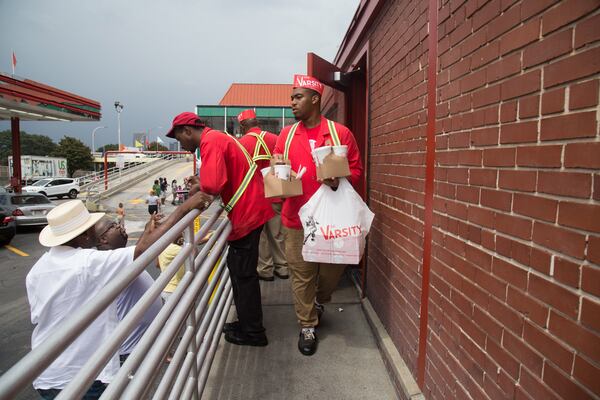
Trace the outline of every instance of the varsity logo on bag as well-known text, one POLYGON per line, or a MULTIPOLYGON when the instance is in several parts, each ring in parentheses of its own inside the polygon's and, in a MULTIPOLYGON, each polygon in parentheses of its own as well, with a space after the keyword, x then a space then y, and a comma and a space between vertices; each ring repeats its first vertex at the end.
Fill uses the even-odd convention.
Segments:
POLYGON ((323 227, 320 228, 321 233, 325 240, 330 240, 339 238, 343 238, 351 236, 359 236, 363 233, 360 225, 355 225, 346 227, 339 229, 336 228, 335 225, 327 225, 325 228, 323 227))

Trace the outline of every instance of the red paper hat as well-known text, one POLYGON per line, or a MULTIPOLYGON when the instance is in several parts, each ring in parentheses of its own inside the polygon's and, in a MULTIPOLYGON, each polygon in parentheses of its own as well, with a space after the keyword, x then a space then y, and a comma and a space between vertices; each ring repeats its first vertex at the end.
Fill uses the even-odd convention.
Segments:
POLYGON ((254 110, 250 109, 246 110, 245 110, 238 115, 237 118, 239 122, 242 122, 243 120, 250 119, 254 119, 256 118, 256 114, 254 110))
POLYGON ((173 119, 172 126, 168 133, 166 135, 167 137, 174 138, 173 131, 175 127, 180 126, 188 125, 192 126, 203 127, 204 125, 198 122, 199 118, 195 113, 189 112, 183 112, 178 115, 173 119))
POLYGON ((313 77, 306 75, 294 75, 294 79, 293 88, 304 88, 311 89, 317 92, 322 95, 324 87, 320 81, 313 77))

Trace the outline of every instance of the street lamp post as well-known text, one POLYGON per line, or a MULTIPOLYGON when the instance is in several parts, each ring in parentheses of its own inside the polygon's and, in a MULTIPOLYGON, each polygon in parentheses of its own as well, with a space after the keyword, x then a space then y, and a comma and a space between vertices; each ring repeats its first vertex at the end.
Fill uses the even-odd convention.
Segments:
POLYGON ((122 150, 121 149, 121 135, 120 118, 120 114, 122 111, 124 107, 125 106, 118 101, 115 101, 114 106, 117 113, 118 123, 118 151, 122 150))
POLYGON ((95 134, 98 129, 103 129, 108 127, 106 126, 98 126, 100 127, 96 127, 92 132, 92 153, 96 151, 95 148, 95 134))

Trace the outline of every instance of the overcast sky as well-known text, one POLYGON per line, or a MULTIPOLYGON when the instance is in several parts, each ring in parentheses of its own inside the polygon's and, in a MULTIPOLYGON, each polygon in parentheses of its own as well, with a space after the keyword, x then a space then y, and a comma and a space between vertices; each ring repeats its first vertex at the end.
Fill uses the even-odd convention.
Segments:
MULTIPOLYGON (((164 135, 174 116, 181 111, 193 111, 196 104, 217 104, 233 82, 252 83, 291 83, 293 73, 306 73, 306 52, 313 52, 332 62, 360 0, 305 0, 299 1, 277 0, 154 0, 100 0, 92 1, 70 0, 0 0, 0 71, 11 73, 11 50, 15 51, 17 59, 16 75, 34 80, 99 101, 102 106, 101 122, 22 122, 21 129, 30 133, 45 134, 57 142, 64 135, 77 137, 91 146, 91 132, 96 126, 107 125, 107 129, 97 130, 95 146, 117 142, 117 119, 113 104, 116 99, 125 105, 121 118, 122 142, 131 146, 132 133, 151 130, 152 141, 158 131, 164 135)), ((0 121, 0 130, 10 129, 9 121, 0 121)))

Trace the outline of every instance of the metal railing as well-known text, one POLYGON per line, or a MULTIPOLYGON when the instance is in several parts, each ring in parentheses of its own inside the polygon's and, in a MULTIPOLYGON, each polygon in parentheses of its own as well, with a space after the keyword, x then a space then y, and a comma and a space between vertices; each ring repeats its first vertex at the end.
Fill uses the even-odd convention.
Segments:
POLYGON ((171 243, 183 232, 184 244, 179 253, 118 325, 107 342, 99 343, 99 347, 68 385, 62 390, 57 399, 80 399, 123 342, 137 325, 144 314, 178 270, 181 264, 185 264, 185 272, 176 289, 165 303, 100 399, 134 398, 173 399, 197 399, 201 398, 233 295, 225 260, 228 250, 227 239, 232 227, 227 219, 222 220, 207 243, 199 250, 198 244, 217 222, 222 210, 211 216, 194 236, 193 223, 200 212, 195 210, 188 214, 111 281, 76 313, 64 321, 50 337, 24 357, 0 378, 0 400, 10 399, 29 384, 55 360, 118 296, 171 243), (166 367, 164 361, 174 345, 172 360, 166 367), (162 369, 163 374, 155 384, 162 369))
POLYGON ((130 184, 132 179, 136 179, 143 174, 149 175, 159 169, 161 165, 171 160, 181 160, 186 159, 186 156, 181 154, 164 154, 160 155, 152 155, 153 161, 143 163, 122 171, 115 167, 107 170, 107 177, 104 176, 104 171, 100 171, 101 178, 85 186, 85 193, 86 205, 90 203, 94 203, 98 204, 106 192, 124 185, 130 184))
MULTIPOLYGON (((105 171, 101 170, 75 178, 82 189, 86 187, 104 179, 104 172, 105 171)), ((134 159, 133 161, 129 162, 125 162, 124 168, 122 170, 123 172, 127 171, 128 172, 137 167, 141 165, 147 164, 147 162, 140 162, 134 159)), ((119 168, 115 166, 108 169, 108 174, 112 175, 119 172, 119 168)), ((152 161, 156 161, 153 158, 152 161)))
MULTIPOLYGON (((147 168, 157 161, 164 160, 182 159, 186 156, 181 154, 157 153, 159 154, 144 154, 145 158, 151 160, 142 162, 135 158, 125 160, 124 166, 123 168, 113 167, 107 169, 107 177, 109 182, 118 177, 147 168)), ((104 169, 93 173, 76 178, 82 190, 92 186, 94 186, 104 182, 105 176, 104 169)))

